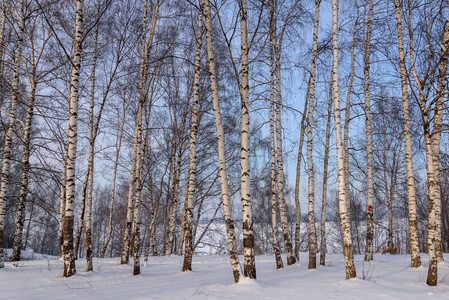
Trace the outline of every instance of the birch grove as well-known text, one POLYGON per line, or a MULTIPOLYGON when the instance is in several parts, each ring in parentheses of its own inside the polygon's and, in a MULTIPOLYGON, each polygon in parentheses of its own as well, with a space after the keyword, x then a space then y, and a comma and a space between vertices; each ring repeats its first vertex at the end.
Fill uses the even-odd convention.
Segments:
MULTIPOLYGON (((359 277, 369 281, 381 254, 410 255, 410 265, 423 279, 426 265, 427 285, 434 286, 445 280, 440 267, 449 250, 448 107, 449 8, 447 0, 355 1, 325 5, 323 1, 277 0, 236 1, 118 0, 78 1, 1 1, 0 48, 0 145, 2 169, 0 195, 0 272, 23 265, 21 261, 37 254, 60 257, 64 277, 78 276, 75 259, 86 260, 86 273, 97 269, 97 259, 114 259, 135 275, 148 275, 159 261, 177 261, 184 276, 191 277, 202 270, 194 264, 203 255, 230 255, 229 281, 263 278, 265 270, 255 267, 259 259, 270 260, 273 270, 292 265, 308 256, 307 268, 316 269, 318 251, 321 265, 329 264, 328 255, 340 254, 344 261, 346 279, 356 278, 356 266, 364 266, 359 277)), ((299 265, 295 272, 304 272, 299 265)))

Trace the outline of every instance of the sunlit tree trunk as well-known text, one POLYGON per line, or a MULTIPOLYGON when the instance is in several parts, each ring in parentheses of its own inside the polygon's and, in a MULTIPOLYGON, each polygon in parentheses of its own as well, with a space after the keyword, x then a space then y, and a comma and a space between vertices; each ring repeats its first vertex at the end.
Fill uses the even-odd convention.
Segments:
POLYGON ((241 49, 241 65, 242 63, 240 92, 241 98, 241 191, 241 197, 243 229, 244 259, 244 275, 252 279, 256 279, 256 272, 254 254, 254 245, 253 224, 251 203, 250 190, 250 166, 249 162, 250 142, 249 133, 250 135, 249 116, 249 69, 248 52, 249 50, 247 36, 247 19, 246 0, 241 0, 240 5, 241 49))
POLYGON ((352 240, 350 226, 350 221, 348 217, 344 181, 344 172, 343 151, 341 135, 340 101, 339 90, 338 65, 339 67, 338 52, 339 49, 338 44, 338 0, 332 0, 332 36, 333 64, 333 78, 334 104, 334 113, 336 136, 337 157, 338 171, 338 182, 339 200, 340 218, 342 226, 343 242, 343 251, 346 269, 346 279, 348 279, 356 277, 356 272, 353 257, 353 253, 352 240))
POLYGON ((229 251, 230 259, 234 277, 234 280, 237 284, 242 276, 238 256, 236 250, 235 236, 233 219, 232 219, 229 195, 229 191, 226 170, 226 163, 224 139, 224 132, 221 117, 219 105, 218 91, 215 73, 215 65, 213 52, 212 35, 212 18, 209 0, 204 0, 206 16, 206 36, 210 78, 213 103, 213 107, 217 131, 218 152, 219 164, 219 170, 221 181, 221 186, 223 202, 223 207, 227 232, 229 251))
POLYGON ((366 136, 367 158, 367 227, 366 238, 365 261, 369 261, 373 260, 373 246, 374 230, 373 207, 373 199, 374 195, 373 186, 373 158, 372 139, 371 116, 370 93, 370 62, 371 40, 371 32, 373 13, 373 0, 369 0, 369 6, 365 45, 364 50, 364 83, 365 111, 366 136))
POLYGON ((196 47, 194 73, 193 94, 191 120, 190 139, 190 153, 188 178, 186 195, 187 199, 185 209, 184 207, 185 217, 184 224, 185 244, 184 259, 182 269, 183 272, 190 271, 192 270, 193 240, 192 224, 193 216, 193 210, 195 190, 196 168, 197 161, 196 152, 196 146, 198 134, 199 120, 199 93, 200 75, 201 51, 203 39, 202 40, 203 14, 204 6, 202 0, 200 0, 200 9, 198 13, 198 24, 196 40, 196 47))
POLYGON ((325 228, 326 220, 326 208, 327 190, 328 172, 329 150, 331 125, 332 107, 332 72, 329 84, 329 94, 328 113, 326 131, 325 152, 324 156, 323 179, 322 205, 321 214, 321 233, 320 256, 320 265, 325 266, 326 246, 326 232, 325 228))
POLYGON ((73 250, 73 234, 74 212, 75 184, 75 169, 76 161, 77 139, 78 98, 79 86, 79 79, 81 63, 81 49, 83 38, 84 0, 77 0, 76 11, 76 30, 75 45, 70 88, 70 112, 68 130, 68 138, 67 143, 68 147, 67 156, 67 170, 66 193, 66 202, 63 235, 64 235, 63 248, 64 246, 64 268, 63 277, 70 277, 76 273, 75 262, 75 258, 73 250))
POLYGON ((307 154, 308 176, 308 210, 309 232, 309 262, 308 269, 316 269, 316 259, 317 243, 315 221, 315 214, 314 210, 315 202, 314 169, 313 158, 313 114, 315 99, 315 87, 316 65, 318 50, 318 30, 319 22, 320 4, 321 0, 315 0, 315 16, 312 51, 312 58, 310 74, 310 84, 307 129, 307 154))
POLYGON ((274 43, 275 21, 274 0, 270 0, 269 4, 270 16, 270 92, 270 147, 271 161, 270 165, 271 177, 271 210, 272 232, 272 241, 276 264, 276 269, 283 268, 283 264, 277 234, 278 236, 277 223, 277 200, 276 177, 276 155, 274 119, 275 119, 275 106, 274 102, 275 94, 275 68, 274 43))

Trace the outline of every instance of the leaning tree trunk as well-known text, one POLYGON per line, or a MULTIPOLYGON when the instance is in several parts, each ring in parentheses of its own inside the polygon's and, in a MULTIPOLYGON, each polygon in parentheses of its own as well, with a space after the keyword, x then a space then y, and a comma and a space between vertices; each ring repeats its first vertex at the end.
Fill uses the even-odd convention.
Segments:
POLYGON ((212 18, 209 0, 204 0, 206 17, 206 34, 207 48, 209 63, 209 68, 211 87, 213 102, 213 107, 217 130, 217 134, 219 166, 219 170, 221 181, 221 186, 223 202, 223 207, 225 219, 228 241, 230 260, 233 272, 235 283, 239 282, 241 276, 241 272, 238 255, 237 256, 235 238, 234 225, 231 213, 231 209, 229 197, 229 190, 226 171, 226 161, 224 139, 224 132, 221 117, 218 94, 218 90, 215 73, 215 68, 212 39, 212 18))
POLYGON ((344 183, 344 171, 343 154, 341 134, 341 128, 340 105, 338 69, 339 62, 338 57, 338 0, 332 0, 332 39, 333 61, 333 77, 334 103, 334 113, 336 136, 337 159, 338 169, 338 181, 339 201, 340 217, 342 226, 343 242, 343 251, 346 269, 346 279, 348 279, 356 277, 356 272, 353 257, 352 236, 351 238, 350 222, 348 215, 344 183))
POLYGON ((404 130, 405 152, 408 191, 409 213, 410 241, 411 261, 411 267, 417 267, 421 266, 421 262, 418 243, 418 237, 416 209, 416 203, 414 181, 412 157, 411 135, 410 130, 410 120, 408 102, 409 97, 408 93, 407 72, 405 62, 405 56, 402 23, 402 18, 400 8, 400 0, 394 0, 397 25, 399 59, 400 75, 401 79, 402 101, 403 122, 404 130))
POLYGON ((184 210, 185 217, 184 224, 185 246, 185 252, 182 270, 184 272, 192 270, 193 240, 192 224, 195 189, 196 167, 197 162, 196 151, 196 146, 198 134, 199 120, 199 94, 200 70, 202 41, 203 12, 204 8, 203 1, 200 0, 200 9, 198 13, 198 24, 196 40, 196 47, 194 71, 193 93, 190 136, 190 150, 189 167, 186 197, 187 199, 184 210))
POLYGON ((4 138, 5 139, 3 153, 3 163, 1 176, 0 197, 0 269, 4 267, 3 256, 3 246, 4 248, 3 238, 5 222, 7 197, 9 188, 8 179, 10 171, 11 157, 12 136, 14 132, 16 123, 16 115, 19 92, 18 93, 19 85, 19 70, 22 53, 23 40, 23 36, 25 28, 25 16, 24 14, 25 6, 24 0, 20 1, 20 22, 18 30, 17 45, 15 53, 13 77, 12 92, 12 97, 9 126, 4 138))
POLYGON ((449 52, 449 17, 446 21, 440 55, 439 70, 436 95, 436 102, 434 120, 434 124, 432 134, 432 147, 435 184, 435 208, 436 230, 435 234, 436 248, 438 263, 443 261, 442 249, 441 232, 442 223, 441 216, 441 197, 440 174, 439 157, 442 126, 443 114, 443 108, 445 87, 447 78, 447 68, 449 52))
POLYGON ((322 204, 321 217, 321 233, 320 256, 320 265, 325 266, 326 246, 326 232, 325 228, 326 212, 327 187, 328 175, 328 171, 329 151, 331 123, 332 107, 332 72, 329 84, 329 94, 328 113, 326 131, 325 152, 324 157, 323 180, 322 204))
POLYGON ((64 151, 62 165, 63 163, 63 170, 61 175, 60 194, 60 204, 59 217, 58 238, 58 244, 59 256, 62 257, 63 253, 63 228, 64 222, 65 208, 66 200, 65 202, 66 194, 65 195, 66 188, 65 190, 67 175, 67 149, 68 147, 66 146, 64 151))
POLYGON ((371 117, 370 100, 370 86, 369 88, 370 80, 370 62, 371 40, 371 32, 373 13, 373 0, 369 0, 369 8, 364 51, 364 85, 366 128, 367 176, 367 225, 366 238, 365 261, 373 261, 373 246, 374 230, 373 207, 373 199, 374 195, 373 186, 373 160, 372 137, 371 117))
POLYGON ((254 245, 253 224, 250 193, 250 173, 249 154, 250 150, 249 139, 250 130, 249 121, 249 77, 248 66, 249 68, 248 54, 249 50, 247 36, 247 19, 246 0, 241 0, 240 4, 241 48, 241 62, 242 66, 241 75, 240 93, 241 97, 241 179, 241 200, 242 210, 243 232, 244 256, 244 274, 251 279, 256 279, 256 272, 254 254, 254 245))
POLYGON ((316 254, 317 248, 314 205, 315 205, 315 196, 313 154, 313 112, 315 100, 315 87, 316 65, 318 50, 318 31, 320 7, 321 0, 315 0, 315 15, 313 39, 311 68, 310 73, 310 87, 307 127, 307 154, 308 176, 308 210, 309 232, 309 262, 308 269, 316 269, 316 254))
POLYGON ((78 104, 79 80, 81 61, 81 46, 83 39, 84 0, 77 0, 76 15, 76 30, 75 45, 70 90, 70 109, 67 146, 68 144, 67 159, 67 170, 66 193, 66 202, 64 224, 64 239, 63 243, 64 253, 64 268, 63 277, 70 277, 76 273, 75 262, 75 258, 73 250, 73 234, 74 212, 75 186, 75 173, 77 142, 77 126, 78 104))
POLYGON ((275 72, 274 41, 275 22, 274 13, 275 15, 274 6, 274 0, 270 0, 269 4, 270 16, 270 36, 271 34, 270 43, 270 147, 271 161, 270 165, 271 177, 271 210, 272 232, 272 243, 275 256, 276 268, 278 269, 283 268, 283 263, 278 240, 277 219, 277 200, 276 177, 276 157, 274 120, 275 118, 275 106, 274 102, 275 92, 275 78, 274 80, 275 72))

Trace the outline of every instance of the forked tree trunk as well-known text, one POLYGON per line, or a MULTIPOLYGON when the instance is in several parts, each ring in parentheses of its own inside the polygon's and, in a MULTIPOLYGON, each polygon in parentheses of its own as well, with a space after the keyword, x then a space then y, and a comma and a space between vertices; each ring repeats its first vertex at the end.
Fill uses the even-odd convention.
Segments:
POLYGON ((146 29, 147 7, 148 7, 147 0, 144 0, 144 11, 142 33, 141 55, 140 66, 139 98, 139 103, 136 118, 136 125, 134 137, 133 148, 128 196, 128 203, 126 223, 123 244, 121 259, 121 264, 126 264, 129 260, 129 255, 131 247, 131 240, 133 221, 134 196, 136 185, 136 181, 140 180, 136 174, 137 164, 141 158, 140 153, 142 134, 142 112, 145 101, 145 90, 147 78, 147 72, 150 52, 153 40, 154 33, 159 7, 159 0, 157 0, 153 7, 151 25, 147 43, 146 39, 147 33, 146 29))
POLYGON ((16 113, 19 94, 18 90, 19 86, 19 70, 22 57, 23 36, 25 28, 25 14, 24 16, 25 5, 24 0, 22 0, 19 7, 20 13, 20 22, 18 30, 17 45, 15 53, 13 77, 12 92, 12 97, 9 126, 4 138, 3 163, 1 176, 0 197, 0 269, 4 267, 3 257, 4 245, 3 238, 5 223, 6 209, 6 205, 9 187, 8 182, 9 173, 10 173, 12 137, 15 129, 16 121, 16 113))
POLYGON ((243 232, 244 258, 244 274, 251 279, 256 279, 256 272, 254 254, 254 245, 253 224, 251 203, 250 190, 250 170, 249 157, 250 147, 249 143, 250 139, 249 112, 249 68, 248 54, 249 50, 247 36, 247 19, 246 0, 241 0, 240 5, 241 49, 241 62, 242 66, 241 75, 240 93, 241 99, 241 171, 241 202, 242 210, 243 232))
POLYGON ((271 34, 270 43, 270 147, 271 161, 270 165, 271 177, 271 205, 272 241, 273 248, 275 256, 276 268, 278 269, 283 268, 283 264, 278 240, 277 219, 277 199, 276 176, 276 155, 274 119, 275 119, 275 105, 274 101, 275 95, 275 71, 274 40, 275 21, 274 0, 270 0, 269 4, 270 16, 270 36, 271 34))
POLYGON ((241 276, 241 272, 238 255, 237 256, 235 238, 234 225, 231 213, 231 209, 229 197, 229 191, 226 170, 226 161, 224 139, 224 132, 221 117, 218 94, 218 90, 215 73, 215 68, 212 39, 212 18, 209 0, 204 0, 206 16, 206 36, 210 78, 214 113, 216 123, 218 148, 219 170, 221 181, 221 186, 223 202, 223 207, 225 219, 228 241, 230 260, 233 272, 235 283, 239 282, 241 276))
POLYGON ((317 243, 315 221, 315 214, 314 210, 315 202, 314 169, 313 158, 313 114, 315 99, 315 86, 316 64, 318 53, 318 30, 319 22, 320 4, 321 0, 315 0, 315 15, 313 39, 311 68, 310 73, 310 80, 309 101, 307 127, 307 154, 308 176, 308 210, 309 232, 309 262, 308 269, 316 269, 316 259, 317 243))
POLYGON ((409 97, 408 93, 407 72, 405 62, 405 56, 403 36, 402 19, 400 7, 400 0, 394 0, 397 25, 399 59, 402 96, 402 107, 404 131, 405 151, 405 155, 407 178, 408 193, 409 213, 410 240, 411 262, 411 267, 417 267, 421 266, 421 262, 418 243, 417 225, 416 204, 414 181, 412 157, 411 135, 410 130, 410 120, 408 102, 409 97))
POLYGON ((344 172, 343 151, 341 135, 340 101, 339 90, 338 65, 339 67, 338 52, 339 49, 338 44, 338 0, 332 0, 332 34, 333 68, 333 76, 334 106, 334 113, 336 136, 337 159, 338 169, 338 182, 339 200, 340 218, 342 226, 343 244, 343 251, 346 269, 346 279, 348 279, 356 277, 356 272, 353 257, 353 253, 352 240, 350 226, 350 221, 348 217, 344 181, 344 172))
POLYGON ((75 45, 70 88, 70 110, 68 130, 68 138, 67 143, 68 147, 67 156, 67 170, 66 193, 66 202, 64 224, 63 232, 64 238, 63 244, 64 250, 64 268, 63 277, 70 277, 76 273, 75 262, 75 258, 73 250, 73 234, 74 212, 75 184, 75 173, 77 142, 77 124, 78 102, 79 79, 81 63, 81 46, 83 38, 84 0, 77 0, 76 13, 76 30, 75 45))
POLYGON ((331 123, 332 109, 332 72, 331 77, 329 83, 329 94, 328 113, 326 131, 325 152, 324 157, 323 180, 322 204, 321 215, 321 233, 320 256, 320 265, 325 266, 326 246, 326 231, 325 227, 326 221, 326 207, 327 191, 328 171, 329 151, 331 123))
POLYGON ((373 13, 373 0, 369 0, 369 8, 364 51, 364 85, 365 107, 366 138, 367 156, 367 227, 366 236, 365 261, 373 261, 373 246, 374 230, 373 207, 373 199, 374 195, 373 186, 373 160, 372 137, 371 119, 370 98, 370 62, 371 40, 371 32, 373 13))
POLYGON ((196 153, 196 146, 198 134, 199 120, 199 94, 200 72, 202 40, 203 15, 204 5, 202 0, 200 0, 200 9, 198 13, 198 24, 196 40, 196 46, 194 72, 193 93, 190 136, 190 152, 188 178, 186 195, 186 199, 184 211, 185 217, 184 224, 185 244, 184 259, 182 269, 183 272, 192 271, 193 239, 192 224, 195 189, 196 169, 197 160, 196 153))

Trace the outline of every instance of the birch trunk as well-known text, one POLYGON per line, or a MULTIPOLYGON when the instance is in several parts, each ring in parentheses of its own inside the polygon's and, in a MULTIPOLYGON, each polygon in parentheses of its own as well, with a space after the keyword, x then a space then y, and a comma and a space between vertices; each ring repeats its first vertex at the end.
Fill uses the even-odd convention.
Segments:
POLYGON ((230 260, 233 272, 235 283, 239 282, 241 276, 241 272, 239 260, 236 250, 235 236, 234 229, 234 225, 231 213, 228 184, 226 170, 226 163, 224 139, 224 132, 221 117, 219 105, 218 91, 215 73, 215 68, 212 39, 212 18, 209 0, 204 0, 206 16, 206 34, 207 48, 209 63, 209 69, 213 103, 213 107, 217 131, 219 170, 221 181, 221 186, 223 202, 223 207, 226 225, 228 241, 230 260))
POLYGON ((344 157, 344 169, 345 187, 345 191, 348 213, 348 219, 351 220, 350 215, 350 197, 349 174, 349 129, 350 119, 351 97, 355 73, 355 45, 357 29, 359 17, 359 7, 356 0, 354 0, 354 4, 356 8, 356 19, 354 23, 352 39, 351 50, 351 69, 349 81, 346 101, 344 131, 343 137, 344 157))
POLYGON ((185 252, 182 270, 184 272, 192 270, 192 264, 193 246, 194 242, 193 238, 192 225, 195 188, 196 170, 197 159, 196 154, 196 145, 198 136, 199 118, 199 94, 200 70, 202 41, 203 18, 204 4, 202 0, 200 0, 200 9, 198 13, 198 24, 196 40, 196 47, 194 71, 193 96, 192 107, 190 137, 190 148, 189 167, 186 197, 187 198, 186 205, 184 209, 185 215, 184 227, 185 241, 185 252))
POLYGON ((320 257, 320 265, 325 266, 326 246, 326 233, 325 229, 326 219, 326 206, 327 192, 328 170, 329 153, 330 135, 331 126, 332 106, 332 71, 331 76, 329 84, 329 94, 328 113, 326 131, 325 152, 324 157, 323 180, 322 204, 321 215, 321 234, 320 257))
POLYGON ((339 66, 338 53, 338 0, 332 0, 332 31, 333 69, 333 77, 334 103, 334 113, 336 136, 337 157, 338 171, 338 179, 339 201, 340 217, 342 226, 343 242, 343 248, 346 270, 346 279, 348 279, 356 277, 356 272, 353 257, 352 236, 351 238, 350 222, 348 216, 344 183, 344 168, 341 132, 340 103, 339 89, 338 66, 339 66))
MULTIPOLYGON (((5 36, 4 38, 5 32, 4 30, 5 26, 5 5, 4 1, 2 1, 1 8, 2 14, 2 18, 0 26, 0 95, 2 95, 3 87, 3 69, 4 65, 5 41, 5 36)), ((0 100, 0 105, 4 104, 3 103, 3 99, 0 100)))
POLYGON ((302 116, 301 120, 300 139, 298 151, 297 164, 296 172, 295 195, 296 214, 295 235, 295 257, 299 263, 300 231, 301 215, 301 211, 299 197, 299 191, 301 171, 302 152, 305 133, 306 124, 307 106, 308 108, 309 95, 310 79, 309 81, 308 88, 302 116))
POLYGON ((318 30, 319 22, 320 4, 321 0, 315 0, 315 15, 313 39, 311 68, 310 73, 310 84, 307 129, 307 154, 308 176, 308 210, 309 232, 309 262, 308 269, 316 269, 316 258, 317 244, 314 207, 315 203, 315 196, 313 156, 313 113, 315 97, 315 87, 316 63, 318 52, 318 30))
POLYGON ((87 191, 87 201, 86 224, 86 271, 88 272, 93 270, 92 253, 92 230, 91 226, 92 218, 92 199, 94 164, 94 157, 95 143, 96 131, 94 134, 94 116, 95 94, 95 73, 97 57, 97 45, 99 28, 100 0, 97 5, 97 23, 95 27, 92 68, 91 73, 91 86, 90 101, 89 124, 89 149, 89 164, 88 162, 89 175, 87 191))
POLYGON ((441 199, 440 172, 439 159, 441 135, 442 128, 443 112, 444 95, 447 76, 447 68, 449 52, 448 53, 449 45, 449 17, 445 24, 445 29, 443 34, 443 38, 440 55, 439 69, 437 87, 436 95, 437 95, 435 108, 434 123, 432 134, 432 144, 433 160, 435 183, 435 209, 436 229, 435 233, 436 249, 438 262, 443 262, 441 232, 442 223, 441 216, 441 199))
POLYGON ((23 140, 22 167, 22 175, 21 186, 19 196, 19 200, 17 212, 17 216, 14 239, 14 246, 11 261, 19 261, 22 248, 22 242, 23 228, 25 213, 25 209, 26 199, 28 190, 28 173, 30 166, 29 160, 30 154, 30 137, 32 121, 34 110, 34 104, 36 89, 36 75, 35 77, 36 69, 34 65, 32 71, 31 77, 32 75, 31 90, 30 95, 28 103, 27 115, 23 140))
POLYGON ((270 36, 271 34, 270 43, 270 147, 271 161, 270 165, 271 177, 271 210, 272 232, 272 243, 275 256, 276 268, 278 269, 283 268, 283 263, 281 253, 277 236, 278 236, 277 223, 277 195, 278 195, 276 187, 276 157, 275 134, 275 104, 274 100, 275 96, 275 66, 274 45, 275 41, 274 37, 275 31, 275 19, 274 0, 270 0, 269 4, 270 16, 270 36))
POLYGON ((75 184, 75 170, 77 143, 77 128, 78 106, 78 99, 79 79, 81 63, 81 49, 83 37, 84 0, 77 0, 76 13, 76 30, 74 57, 73 59, 70 96, 70 110, 67 146, 68 144, 67 159, 67 171, 66 194, 66 202, 64 224, 64 240, 63 244, 64 248, 64 268, 63 277, 70 277, 76 273, 75 262, 75 257, 73 251, 73 234, 74 212, 75 184))
POLYGON ((15 53, 13 77, 12 92, 12 97, 9 126, 4 139, 3 162, 0 187, 0 269, 4 267, 3 257, 4 253, 4 246, 3 237, 5 224, 6 208, 7 197, 9 191, 8 178, 10 173, 12 137, 15 129, 16 121, 16 113, 19 94, 18 90, 19 86, 19 73, 20 63, 22 56, 23 36, 25 28, 25 20, 26 18, 24 14, 25 8, 25 0, 20 1, 20 22, 18 30, 17 45, 15 53))
POLYGON ((409 2, 408 29, 409 45, 410 49, 409 54, 412 73, 418 89, 420 107, 424 134, 426 154, 427 175, 428 191, 428 222, 427 243, 429 255, 429 263, 427 279, 427 284, 434 287, 437 283, 437 262, 435 234, 436 229, 435 194, 435 187, 436 183, 433 162, 432 143, 430 133, 430 123, 428 119, 428 114, 431 107, 427 107, 427 100, 424 92, 425 84, 426 84, 425 79, 420 81, 416 70, 414 58, 414 41, 412 29, 412 9, 409 2))
POLYGON ((63 155, 63 169, 61 177, 60 194, 60 205, 59 218, 58 239, 58 244, 59 256, 62 257, 63 253, 63 230, 65 211, 65 206, 66 202, 65 200, 66 196, 65 191, 67 176, 67 151, 68 145, 67 145, 63 155))
POLYGON ((251 203, 250 190, 250 166, 249 162, 250 142, 249 136, 250 132, 249 119, 249 71, 248 52, 249 52, 247 36, 247 19, 246 0, 241 0, 240 5, 241 49, 241 58, 242 70, 240 90, 241 100, 241 200, 242 210, 243 232, 244 258, 244 274, 251 279, 256 279, 256 272, 254 254, 254 245, 253 224, 251 203))
POLYGON ((370 62, 371 40, 371 31, 373 15, 373 0, 369 0, 369 8, 364 51, 364 83, 365 111, 366 136, 367 158, 367 229, 366 236, 365 261, 373 261, 373 246, 374 230, 373 207, 373 199, 374 195, 373 184, 373 160, 372 137, 370 95, 370 62))
POLYGON ((418 244, 417 224, 415 191, 414 182, 413 169, 412 154, 409 111, 408 102, 409 95, 408 95, 407 72, 405 62, 405 56, 403 36, 402 19, 400 8, 400 0, 394 0, 397 25, 399 59, 402 96, 402 105, 404 128, 405 154, 408 192, 409 214, 411 261, 411 267, 417 267, 421 266, 421 262, 418 244))
POLYGON ((136 120, 136 125, 133 144, 133 151, 131 165, 131 169, 128 193, 128 203, 126 224, 123 243, 123 248, 121 258, 121 264, 127 264, 129 260, 129 256, 133 222, 133 208, 135 185, 137 180, 136 171, 136 165, 140 157, 140 153, 142 133, 142 112, 145 99, 145 89, 147 78, 147 73, 150 51, 152 44, 155 27, 159 8, 159 0, 154 4, 153 8, 151 24, 150 30, 148 38, 148 42, 146 42, 146 22, 148 5, 146 0, 144 2, 144 11, 142 33, 141 55, 140 66, 139 98, 139 102, 136 120))

